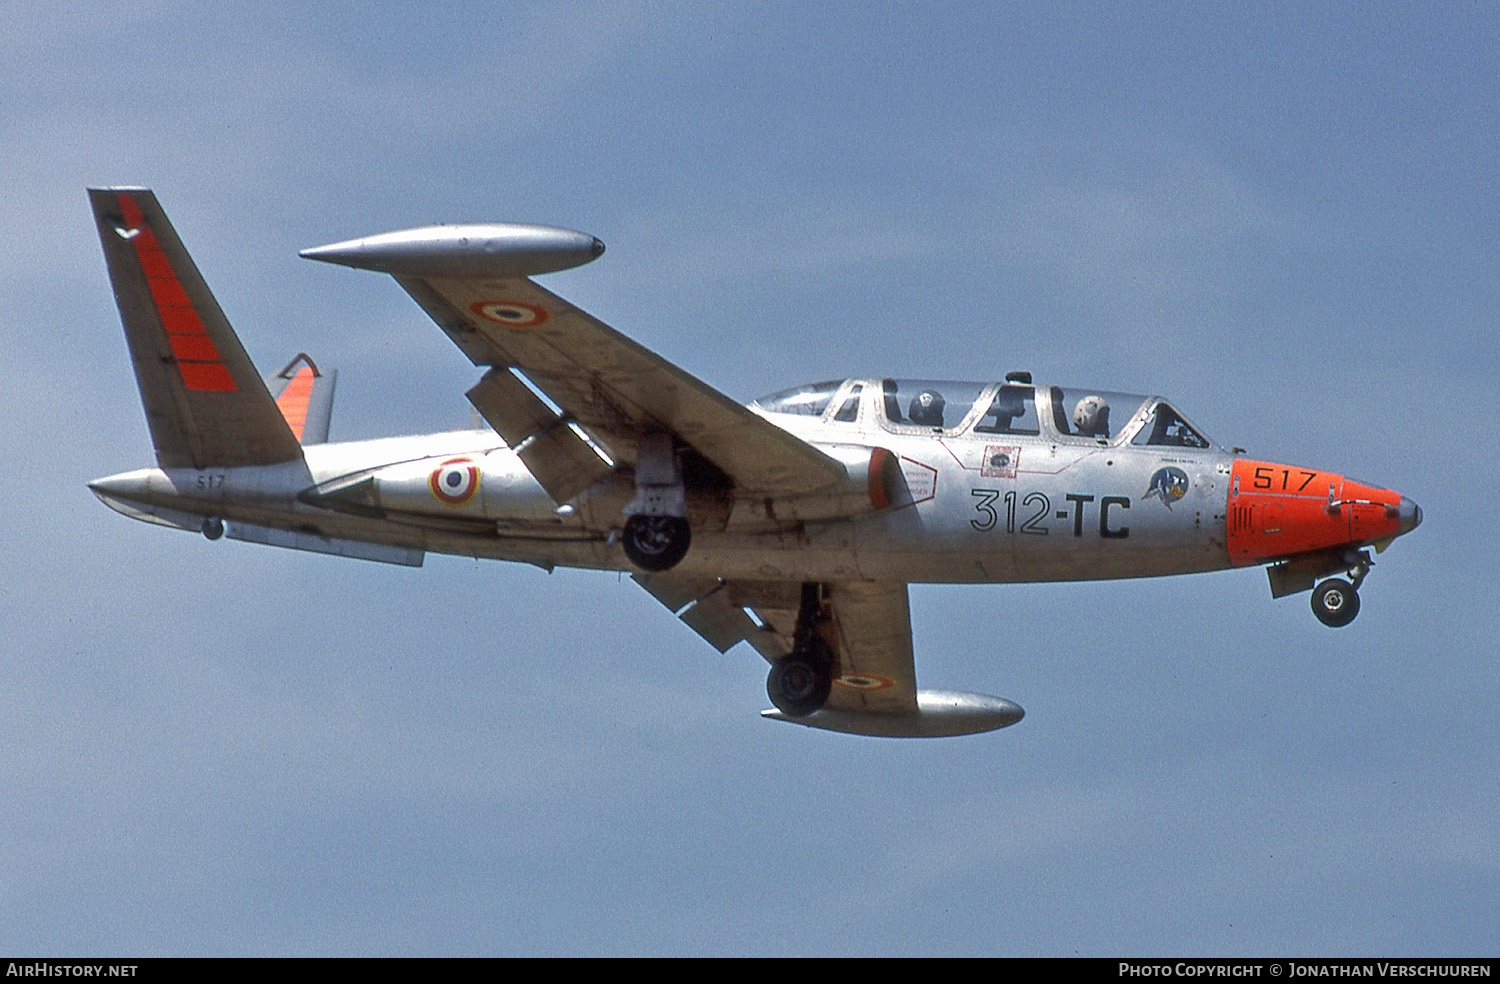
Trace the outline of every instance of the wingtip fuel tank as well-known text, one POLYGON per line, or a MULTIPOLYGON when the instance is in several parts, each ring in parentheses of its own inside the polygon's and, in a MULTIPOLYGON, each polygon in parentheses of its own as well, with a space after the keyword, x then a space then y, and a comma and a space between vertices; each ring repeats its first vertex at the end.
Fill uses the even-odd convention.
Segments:
POLYGON ((430 277, 526 277, 572 268, 594 260, 604 252, 604 243, 592 235, 558 227, 505 223, 429 226, 380 234, 302 250, 300 257, 400 276, 430 277))
POLYGON ((825 707, 805 716, 793 717, 775 708, 761 711, 763 717, 824 730, 878 737, 951 737, 988 732, 1009 726, 1021 720, 1025 713, 1021 706, 1010 700, 987 695, 955 691, 925 690, 917 692, 917 711, 902 713, 876 713, 841 710, 825 707))

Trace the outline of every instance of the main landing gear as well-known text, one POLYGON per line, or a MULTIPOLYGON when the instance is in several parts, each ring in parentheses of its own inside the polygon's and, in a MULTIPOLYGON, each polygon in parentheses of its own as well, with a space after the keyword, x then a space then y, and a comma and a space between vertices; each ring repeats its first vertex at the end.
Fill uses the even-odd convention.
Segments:
POLYGON ((1358 589, 1374 563, 1367 551, 1360 551, 1357 562, 1350 572, 1350 581, 1332 577, 1322 582, 1314 589, 1311 600, 1311 607, 1316 617, 1325 625, 1336 628, 1345 626, 1352 622, 1359 612, 1360 604, 1358 589))
POLYGON ((628 518, 623 528, 622 545, 629 560, 640 569, 654 573, 670 569, 683 559, 690 547, 691 533, 688 521, 684 518, 669 516, 635 515, 628 518))
POLYGON ((639 439, 635 473, 636 495, 624 510, 627 517, 622 533, 622 545, 627 557, 636 567, 651 573, 663 572, 677 565, 685 556, 690 546, 691 532, 687 518, 686 499, 681 466, 670 433, 647 433, 639 439))
POLYGON ((823 611, 820 583, 806 582, 802 586, 802 597, 795 631, 793 652, 772 663, 767 680, 767 693, 773 704, 790 718, 804 717, 820 709, 830 696, 834 673, 834 655, 819 629, 828 620, 823 611))

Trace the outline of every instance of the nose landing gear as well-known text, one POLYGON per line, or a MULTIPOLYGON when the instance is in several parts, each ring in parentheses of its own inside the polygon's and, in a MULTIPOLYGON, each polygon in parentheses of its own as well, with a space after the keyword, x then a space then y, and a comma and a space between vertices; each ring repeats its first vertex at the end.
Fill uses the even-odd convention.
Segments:
POLYGON ((1316 617, 1325 625, 1336 628, 1345 626, 1352 622, 1359 612, 1360 604, 1358 589, 1374 563, 1368 552, 1360 551, 1356 565, 1350 570, 1350 581, 1334 578, 1325 580, 1314 589, 1311 600, 1311 607, 1316 617))

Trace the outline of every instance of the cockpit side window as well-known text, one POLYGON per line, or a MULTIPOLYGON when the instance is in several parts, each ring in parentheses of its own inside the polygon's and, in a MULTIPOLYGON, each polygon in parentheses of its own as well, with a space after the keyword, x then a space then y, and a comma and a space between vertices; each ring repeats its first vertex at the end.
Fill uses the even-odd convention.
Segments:
POLYGON ((898 381, 888 378, 881 381, 885 413, 888 422, 924 427, 943 428, 946 402, 940 390, 932 386, 926 386, 911 394, 905 406, 906 416, 902 414, 904 396, 901 392, 901 385, 898 381))
POLYGON ((888 422, 898 424, 907 423, 901 412, 899 395, 898 393, 899 387, 895 380, 888 378, 882 381, 882 391, 885 416, 888 422))
POLYGON ((1131 443, 1137 445, 1206 448, 1210 447, 1210 442, 1195 430, 1165 402, 1160 402, 1154 408, 1148 425, 1141 428, 1131 443))
POLYGON ((1078 439, 1108 444, 1122 439, 1136 423, 1138 414, 1146 407, 1147 397, 1114 392, 1052 386, 1048 388, 1048 402, 1051 408, 1049 423, 1060 437, 1078 439))
POLYGON ((1035 408, 1035 394, 1032 386, 1005 384, 998 389, 989 407, 974 428, 975 433, 998 434, 1039 435, 1040 431, 1035 408))
POLYGON ((862 389, 862 385, 856 383, 852 388, 842 405, 833 417, 834 422, 857 422, 862 389))
POLYGON ((936 431, 955 432, 966 425, 971 417, 978 414, 981 407, 977 405, 980 397, 990 389, 990 384, 969 381, 894 379, 886 378, 881 381, 880 415, 885 425, 898 430, 917 429, 930 433, 936 431))
POLYGON ((1053 424, 1059 434, 1066 436, 1072 433, 1069 427, 1063 392, 1060 387, 1052 386, 1049 391, 1053 415, 1053 424))

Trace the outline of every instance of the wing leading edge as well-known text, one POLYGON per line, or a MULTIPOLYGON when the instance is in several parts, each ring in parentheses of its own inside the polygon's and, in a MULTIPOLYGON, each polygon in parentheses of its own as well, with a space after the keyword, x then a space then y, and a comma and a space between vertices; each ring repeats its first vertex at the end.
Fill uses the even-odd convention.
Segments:
POLYGON ((633 465, 643 435, 668 432, 703 456, 745 493, 792 495, 821 490, 846 477, 846 467, 813 446, 771 424, 722 393, 530 280, 530 276, 588 262, 602 252, 602 244, 584 234, 537 226, 446 226, 389 234, 303 251, 305 257, 390 273, 475 364, 492 368, 470 399, 513 448, 529 440, 538 444, 528 462, 551 495, 564 501, 606 470, 583 453, 591 440, 616 464, 633 465), (559 414, 529 392, 527 381, 556 406, 559 414))

